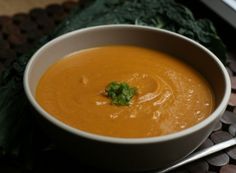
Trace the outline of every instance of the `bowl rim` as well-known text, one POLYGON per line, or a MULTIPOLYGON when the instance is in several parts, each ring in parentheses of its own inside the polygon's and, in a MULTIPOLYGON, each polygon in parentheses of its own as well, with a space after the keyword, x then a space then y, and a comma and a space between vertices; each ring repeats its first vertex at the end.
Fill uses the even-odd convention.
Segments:
POLYGON ((92 140, 103 142, 121 144, 141 144, 150 143, 163 142, 186 136, 191 134, 203 128, 218 118, 225 109, 229 100, 231 92, 231 86, 230 79, 229 75, 222 62, 209 50, 199 43, 191 39, 179 34, 166 30, 152 27, 148 26, 132 25, 128 24, 110 24, 108 25, 103 25, 84 28, 69 32, 53 39, 45 44, 33 54, 28 63, 24 72, 23 82, 24 88, 26 95, 30 102, 39 114, 51 123, 64 130, 70 133, 92 140), (224 77, 225 87, 224 94, 223 98, 216 109, 205 119, 195 125, 180 131, 173 133, 161 136, 152 137, 132 138, 113 137, 96 134, 77 129, 68 125, 54 117, 44 110, 37 102, 30 90, 29 78, 32 68, 32 66, 37 58, 41 53, 45 49, 49 48, 54 44, 61 41, 66 38, 71 37, 75 35, 96 30, 113 29, 113 28, 120 29, 131 29, 148 30, 156 32, 160 32, 166 34, 177 37, 194 45, 200 48, 204 51, 216 62, 222 73, 224 77))

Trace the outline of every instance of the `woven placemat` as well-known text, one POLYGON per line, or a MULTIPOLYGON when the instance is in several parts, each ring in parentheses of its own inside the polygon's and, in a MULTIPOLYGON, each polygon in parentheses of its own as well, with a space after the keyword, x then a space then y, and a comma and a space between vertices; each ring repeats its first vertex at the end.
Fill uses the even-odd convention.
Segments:
MULTIPOLYGON (((52 4, 43 9, 39 8, 32 9, 28 14, 20 13, 13 16, 0 16, 0 72, 9 66, 13 60, 29 50, 39 38, 49 33, 63 20, 78 2, 72 1, 67 1, 62 4, 52 4)), ((227 60, 227 69, 231 78, 232 86, 232 91, 230 100, 227 109, 213 132, 209 137, 202 145, 199 149, 202 149, 231 138, 236 135, 236 56, 230 54, 227 60)), ((229 149, 217 153, 210 156, 187 165, 172 172, 185 173, 227 173, 236 173, 236 146, 229 149)), ((76 169, 80 172, 91 172, 91 168, 84 166, 78 166, 77 160, 70 159, 63 155, 60 151, 53 150, 51 151, 42 151, 35 157, 34 172, 69 172, 76 169)), ((93 172, 97 172, 95 169, 93 172)))

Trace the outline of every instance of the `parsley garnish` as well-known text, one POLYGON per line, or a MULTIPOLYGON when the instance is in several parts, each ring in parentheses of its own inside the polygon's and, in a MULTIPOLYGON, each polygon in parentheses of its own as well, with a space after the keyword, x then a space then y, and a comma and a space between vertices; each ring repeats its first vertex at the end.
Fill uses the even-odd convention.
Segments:
POLYGON ((106 94, 106 96, 110 98, 112 100, 112 104, 118 105, 121 106, 129 105, 131 100, 136 93, 137 93, 137 89, 135 87, 131 87, 126 83, 124 83, 112 82, 108 84, 105 90, 106 94))

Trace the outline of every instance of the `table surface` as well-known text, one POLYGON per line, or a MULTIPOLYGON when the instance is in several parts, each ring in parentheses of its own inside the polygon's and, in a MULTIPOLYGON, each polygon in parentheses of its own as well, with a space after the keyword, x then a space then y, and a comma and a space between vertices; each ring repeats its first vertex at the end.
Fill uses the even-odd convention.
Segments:
MULTIPOLYGON (((16 58, 26 52, 41 37, 51 32, 51 30, 57 26, 77 3, 78 2, 66 2, 61 4, 61 0, 38 0, 39 2, 48 1, 48 3, 56 2, 60 4, 51 5, 41 9, 33 9, 31 8, 38 7, 36 2, 36 6, 27 6, 32 9, 26 13, 15 14, 20 11, 14 11, 14 14, 10 16, 12 17, 0 16, 0 72, 16 58), (43 16, 43 21, 41 20, 43 16)), ((227 60, 227 69, 230 75, 232 84, 232 89, 231 98, 226 111, 214 131, 200 148, 204 148, 231 138, 236 135, 236 56, 234 48, 234 45, 227 41, 227 49, 228 47, 230 56, 227 60)), ((236 173, 236 146, 229 149, 218 153, 195 162, 179 169, 178 168, 179 173, 206 173, 204 172, 213 173, 236 173)), ((82 172, 90 172, 91 168, 79 165, 76 160, 65 155, 61 151, 55 150, 50 151, 42 151, 38 153, 34 159, 35 163, 33 172, 60 172, 65 173, 76 169, 82 172)), ((0 173, 16 173, 20 172, 15 164, 5 160, 0 161, 0 173)), ((221 32, 221 37, 226 38, 226 34, 221 32)), ((4 2, 16 2, 19 0, 9 0, 4 2)), ((24 0, 24 2, 32 2, 37 0, 24 0)), ((231 33, 235 38, 235 32, 231 33)), ((3 2, 0 1, 0 7, 3 2)), ((23 0, 19 1, 23 3, 23 0)), ((38 133, 42 133, 40 130, 38 133)))
POLYGON ((27 12, 31 9, 37 7, 45 7, 47 5, 54 3, 60 4, 61 3, 66 1, 64 0, 0 0, 0 15, 13 15, 20 12, 27 12))

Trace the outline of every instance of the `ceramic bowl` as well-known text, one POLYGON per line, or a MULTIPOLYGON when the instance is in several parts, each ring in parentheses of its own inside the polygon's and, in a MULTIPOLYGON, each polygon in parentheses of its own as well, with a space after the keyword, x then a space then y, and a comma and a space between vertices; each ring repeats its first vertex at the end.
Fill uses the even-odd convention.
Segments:
POLYGON ((116 171, 144 171, 162 168, 186 156, 195 150, 209 135, 213 130, 220 117, 226 108, 229 98, 231 90, 229 76, 224 66, 215 55, 203 46, 192 40, 178 34, 164 30, 149 27, 129 25, 107 25, 83 29, 68 33, 53 40, 46 44, 35 53, 30 60, 25 71, 24 78, 24 86, 26 94, 29 100, 38 113, 38 119, 45 131, 62 150, 71 153, 84 163, 104 169, 116 171), (55 118, 44 110, 37 102, 35 98, 35 93, 36 87, 40 78, 47 68, 66 55, 79 50, 104 45, 113 45, 116 44, 126 44, 140 46, 162 51, 172 55, 187 63, 198 71, 205 77, 212 87, 215 94, 216 107, 210 116, 204 120, 190 128, 171 134, 159 137, 137 138, 120 138, 103 136, 90 133, 71 127, 55 118))

